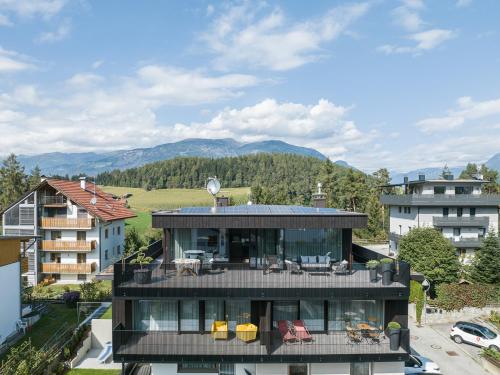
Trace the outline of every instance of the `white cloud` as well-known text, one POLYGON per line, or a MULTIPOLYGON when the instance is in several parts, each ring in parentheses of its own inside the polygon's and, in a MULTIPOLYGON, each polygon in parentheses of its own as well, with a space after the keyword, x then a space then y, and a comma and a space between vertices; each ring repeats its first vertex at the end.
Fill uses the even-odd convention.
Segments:
POLYGON ((30 62, 28 57, 18 53, 14 51, 4 49, 0 46, 0 73, 4 73, 17 72, 32 69, 34 68, 34 65, 30 62))
POLYGON ((0 14, 0 26, 12 26, 13 24, 11 20, 5 15, 4 14, 0 14))
POLYGON ((424 8, 423 2, 419 1, 403 1, 402 5, 395 8, 392 12, 394 22, 409 31, 415 31, 419 30, 424 23, 419 12, 424 8))
POLYGON ((228 74, 216 76, 211 76, 201 71, 186 70, 177 68, 154 65, 149 65, 139 69, 136 79, 132 80, 130 84, 133 89, 137 91, 142 98, 150 100, 158 104, 174 104, 185 105, 207 103, 229 98, 239 96, 243 93, 242 89, 256 85, 259 81, 255 76, 242 74, 228 74))
POLYGON ((430 29, 430 30, 414 33, 408 36, 408 38, 417 44, 410 46, 402 46, 386 44, 378 47, 377 50, 386 54, 395 54, 410 53, 416 55, 418 55, 426 51, 432 50, 447 41, 456 37, 457 33, 451 30, 443 29, 430 29))
POLYGON ((469 6, 472 2, 472 0, 457 0, 456 2, 456 6, 459 7, 465 7, 469 6))
POLYGON ((67 38, 71 31, 71 22, 66 18, 59 26, 56 30, 48 32, 43 32, 36 38, 36 42, 41 43, 52 43, 61 41, 67 38))
POLYGON ((453 129, 461 126, 467 123, 467 121, 480 119, 496 115, 500 115, 500 98, 491 100, 477 102, 473 101, 471 97, 462 97, 457 100, 458 108, 449 110, 447 115, 442 117, 434 117, 421 120, 416 123, 416 126, 422 131, 426 133, 433 133, 453 129))
POLYGON ((90 86, 99 83, 104 79, 100 76, 92 73, 77 73, 67 80, 66 83, 72 86, 82 87, 86 86, 90 86))
POLYGON ((91 65, 93 69, 97 69, 105 62, 102 60, 96 60, 96 61, 91 64, 93 65, 91 65))
POLYGON ((215 67, 222 70, 239 65, 261 68, 267 68, 278 71, 293 69, 318 59, 325 53, 321 51, 323 45, 339 37, 357 19, 365 14, 369 8, 368 2, 335 7, 331 9, 322 17, 297 23, 289 22, 280 8, 275 8, 271 10, 263 3, 245 2, 236 6, 231 6, 215 18, 209 29, 200 36, 211 52, 216 55, 214 62, 215 67))
POLYGON ((0 10, 13 13, 20 17, 32 17, 41 16, 45 18, 49 18, 59 13, 65 5, 67 1, 65 0, 0 0, 0 10))

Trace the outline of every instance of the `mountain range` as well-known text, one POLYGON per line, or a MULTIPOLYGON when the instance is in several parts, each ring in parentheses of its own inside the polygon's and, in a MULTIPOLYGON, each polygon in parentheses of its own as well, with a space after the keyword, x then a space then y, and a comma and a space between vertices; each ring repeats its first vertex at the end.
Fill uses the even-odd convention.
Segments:
MULTIPOLYGON (((82 173, 93 175, 106 171, 117 169, 126 169, 141 166, 148 163, 180 157, 206 157, 215 158, 237 156, 260 153, 288 153, 326 159, 325 155, 311 148, 301 147, 277 140, 271 140, 258 142, 242 143, 232 139, 187 139, 177 142, 163 144, 149 148, 140 148, 128 150, 121 150, 103 153, 88 152, 84 153, 63 153, 59 152, 36 155, 19 155, 18 159, 24 166, 26 170, 31 171, 37 164, 44 175, 75 175, 82 173)), ((343 161, 337 161, 344 166, 348 164, 343 161)))

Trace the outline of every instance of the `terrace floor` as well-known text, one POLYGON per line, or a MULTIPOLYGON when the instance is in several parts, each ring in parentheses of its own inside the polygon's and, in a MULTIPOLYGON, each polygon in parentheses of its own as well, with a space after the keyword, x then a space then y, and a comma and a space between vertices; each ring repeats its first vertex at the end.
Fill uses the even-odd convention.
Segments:
POLYGON ((133 332, 124 345, 120 345, 116 350, 117 356, 128 355, 140 356, 155 355, 175 356, 190 355, 205 355, 210 356, 229 355, 247 355, 256 356, 267 355, 276 356, 325 355, 337 354, 341 355, 372 354, 406 354, 404 350, 400 348, 396 351, 390 351, 389 340, 383 334, 379 344, 364 340, 360 343, 353 344, 349 343, 345 332, 312 333, 313 339, 312 343, 296 343, 284 344, 279 333, 274 330, 271 334, 271 343, 269 353, 266 347, 258 340, 248 343, 241 341, 231 333, 228 340, 214 340, 210 334, 188 333, 178 334, 170 332, 149 331, 151 332, 133 332))
POLYGON ((191 289, 232 288, 238 289, 247 288, 256 288, 261 289, 270 288, 274 289, 279 288, 329 288, 405 288, 404 284, 397 281, 389 285, 383 285, 381 275, 375 283, 370 281, 369 271, 364 269, 353 270, 351 274, 336 274, 332 272, 321 272, 305 271, 299 274, 284 270, 277 272, 264 273, 262 269, 234 269, 222 266, 209 271, 205 270, 196 276, 188 273, 179 275, 175 270, 164 270, 155 264, 152 274, 151 282, 146 284, 136 284, 130 271, 129 277, 122 277, 118 287, 123 288, 187 288, 191 289))

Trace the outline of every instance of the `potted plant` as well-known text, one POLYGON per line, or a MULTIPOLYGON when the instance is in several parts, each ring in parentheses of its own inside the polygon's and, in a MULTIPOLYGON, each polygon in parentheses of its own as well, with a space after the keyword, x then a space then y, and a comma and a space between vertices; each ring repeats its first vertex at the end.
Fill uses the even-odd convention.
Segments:
POLYGON ((151 275, 152 271, 148 268, 144 268, 144 266, 150 264, 154 259, 145 255, 142 247, 138 252, 135 258, 130 261, 130 264, 137 264, 141 267, 134 270, 134 281, 138 284, 146 284, 151 282, 151 275))
POLYGON ((400 337, 401 325, 397 322, 393 321, 389 322, 387 327, 389 339, 390 339, 390 350, 391 350, 395 351, 399 349, 400 337))
POLYGON ((377 268, 379 264, 379 261, 377 260, 371 260, 366 263, 366 268, 369 269, 370 279, 371 282, 377 282, 377 268))
POLYGON ((394 263, 393 259, 389 258, 383 258, 380 262, 381 266, 382 278, 382 284, 385 285, 390 285, 392 282, 393 265, 394 263))

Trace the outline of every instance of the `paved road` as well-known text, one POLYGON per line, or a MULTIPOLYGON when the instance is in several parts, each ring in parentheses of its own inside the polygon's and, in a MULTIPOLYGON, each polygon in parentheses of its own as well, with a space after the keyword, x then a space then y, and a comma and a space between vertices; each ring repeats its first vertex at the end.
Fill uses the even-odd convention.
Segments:
POLYGON ((440 367, 443 375, 489 375, 477 361, 479 361, 477 354, 480 349, 464 344, 458 345, 449 338, 449 334, 450 324, 442 325, 418 327, 412 322, 410 322, 411 342, 412 349, 415 353, 428 358, 437 363, 440 367))

